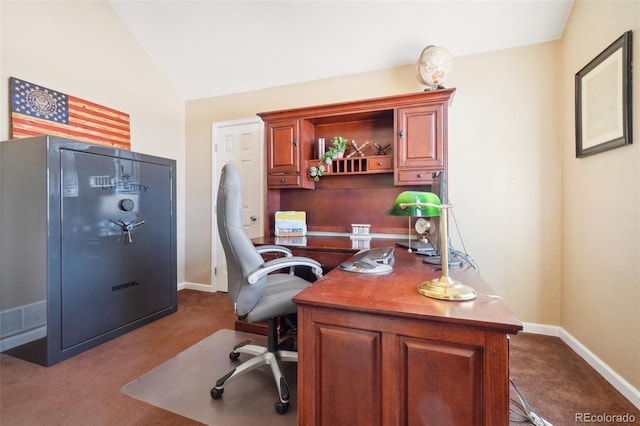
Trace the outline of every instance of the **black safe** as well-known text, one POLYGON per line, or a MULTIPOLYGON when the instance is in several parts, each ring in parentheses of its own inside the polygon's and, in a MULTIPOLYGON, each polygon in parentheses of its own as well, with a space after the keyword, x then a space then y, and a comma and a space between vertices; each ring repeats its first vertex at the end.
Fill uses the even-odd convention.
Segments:
POLYGON ((50 136, 43 136, 0 142, 0 348, 4 353, 47 366, 54 364, 177 310, 176 233, 176 165, 174 160, 50 136))

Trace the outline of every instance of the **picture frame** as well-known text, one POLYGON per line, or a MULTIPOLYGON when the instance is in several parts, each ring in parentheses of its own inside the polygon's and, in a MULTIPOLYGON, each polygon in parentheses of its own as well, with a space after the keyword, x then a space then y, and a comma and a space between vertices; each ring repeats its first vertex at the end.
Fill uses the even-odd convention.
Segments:
POLYGON ((580 70, 575 76, 575 99, 576 157, 581 158, 633 143, 632 142, 632 98, 631 73, 632 31, 627 31, 580 70))

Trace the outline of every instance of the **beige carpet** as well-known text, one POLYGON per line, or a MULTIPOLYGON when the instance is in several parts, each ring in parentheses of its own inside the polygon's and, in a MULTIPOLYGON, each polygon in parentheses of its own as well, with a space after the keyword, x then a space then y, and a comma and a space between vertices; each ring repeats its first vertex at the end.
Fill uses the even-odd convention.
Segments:
MULTIPOLYGON (((204 339, 121 388, 122 393, 164 409, 208 425, 221 426, 244 426, 255 423, 256 419, 260 419, 260 426, 281 425, 297 425, 297 398, 296 363, 283 363, 283 373, 288 381, 291 397, 291 401, 288 412, 282 416, 275 411, 275 404, 278 400, 277 390, 269 366, 263 366, 238 379, 227 387, 221 399, 213 400, 210 395, 210 390, 214 385, 216 380, 238 365, 238 361, 234 362, 229 359, 229 353, 234 345, 248 338, 253 339, 256 344, 266 344, 266 337, 223 329, 204 339)), ((248 359, 249 355, 241 354, 239 362, 248 359)))

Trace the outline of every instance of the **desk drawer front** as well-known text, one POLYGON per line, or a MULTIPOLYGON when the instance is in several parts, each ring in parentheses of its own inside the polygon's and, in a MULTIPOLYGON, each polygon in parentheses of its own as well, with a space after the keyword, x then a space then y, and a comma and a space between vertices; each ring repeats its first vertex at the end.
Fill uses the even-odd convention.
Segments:
POLYGON ((300 175, 269 175, 267 178, 267 184, 269 187, 288 186, 295 186, 299 185, 300 181, 300 175))
POLYGON ((430 184, 433 180, 432 171, 428 171, 423 169, 411 169, 407 170, 397 170, 397 184, 430 184))
POLYGON ((375 171, 385 170, 390 171, 392 170, 392 156, 377 156, 379 157, 368 158, 368 170, 375 171))

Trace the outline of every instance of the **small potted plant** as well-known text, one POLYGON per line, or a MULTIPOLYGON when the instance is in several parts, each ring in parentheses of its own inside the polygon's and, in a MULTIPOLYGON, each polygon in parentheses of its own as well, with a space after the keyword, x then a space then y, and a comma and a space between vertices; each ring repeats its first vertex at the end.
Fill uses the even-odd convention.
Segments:
POLYGON ((322 175, 327 171, 327 167, 330 167, 334 159, 343 157, 347 147, 348 139, 339 136, 333 138, 331 145, 322 156, 317 166, 310 167, 309 174, 317 183, 322 175))
POLYGON ((348 139, 345 138, 340 136, 337 136, 333 138, 331 146, 328 151, 333 151, 336 155, 337 156, 332 158, 341 158, 344 154, 344 153, 347 149, 348 139))

